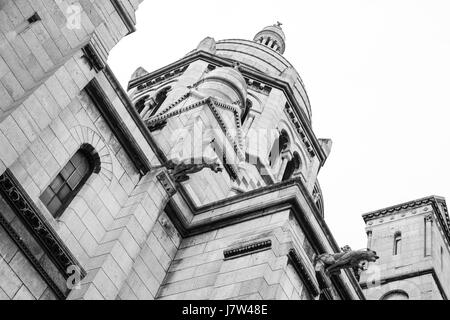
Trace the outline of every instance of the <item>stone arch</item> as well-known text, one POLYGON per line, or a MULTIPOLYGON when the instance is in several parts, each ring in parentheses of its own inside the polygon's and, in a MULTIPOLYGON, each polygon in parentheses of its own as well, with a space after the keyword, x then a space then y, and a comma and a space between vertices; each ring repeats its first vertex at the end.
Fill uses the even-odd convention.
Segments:
POLYGON ((98 167, 94 168, 94 172, 102 176, 102 177, 108 185, 111 183, 113 175, 113 164, 110 150, 105 141, 104 138, 92 129, 86 126, 79 126, 71 127, 70 132, 77 143, 77 147, 76 150, 82 149, 88 152, 98 159, 98 167))
POLYGON ((300 156, 298 152, 294 150, 292 158, 287 164, 285 170, 283 174, 282 181, 285 181, 291 179, 295 173, 301 170, 302 165, 300 156))
POLYGON ((151 103, 146 105, 146 106, 141 113, 144 118, 150 118, 158 114, 161 107, 167 99, 168 94, 172 89, 173 88, 169 85, 163 85, 165 86, 161 86, 150 94, 148 99, 152 99, 151 103))
POLYGON ((276 163, 277 163, 279 158, 280 158, 282 153, 286 151, 290 148, 292 142, 292 138, 291 137, 285 129, 281 129, 278 133, 273 142, 268 157, 269 165, 273 168, 276 163))
POLYGON ((252 111, 260 113, 262 113, 262 107, 263 105, 261 99, 256 95, 250 92, 247 92, 247 98, 251 100, 252 102, 252 111))
POLYGON ((293 143, 292 149, 293 153, 296 152, 297 152, 300 158, 301 166, 298 172, 301 172, 304 176, 306 178, 308 167, 308 163, 309 159, 306 154, 304 148, 301 148, 299 144, 295 142, 293 143))
POLYGON ((402 280, 388 283, 380 287, 381 291, 380 289, 378 296, 379 300, 383 300, 389 293, 394 292, 403 292, 407 294, 409 300, 416 300, 421 299, 421 289, 418 283, 413 280, 420 281, 420 278, 412 278, 410 279, 402 280))
POLYGON ((391 290, 383 295, 380 299, 381 300, 409 300, 409 295, 403 290, 391 290))

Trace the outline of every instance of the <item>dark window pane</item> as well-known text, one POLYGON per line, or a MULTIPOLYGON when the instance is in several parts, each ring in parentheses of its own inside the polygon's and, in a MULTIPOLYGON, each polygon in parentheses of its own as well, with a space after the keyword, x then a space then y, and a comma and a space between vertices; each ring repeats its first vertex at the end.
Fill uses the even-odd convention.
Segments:
POLYGON ((83 177, 89 170, 89 164, 87 160, 86 159, 82 159, 84 160, 77 164, 77 170, 83 177))
POLYGON ((86 153, 82 151, 78 151, 67 164, 60 173, 45 191, 41 194, 41 199, 51 213, 56 217, 64 208, 68 206, 70 202, 76 194, 77 188, 79 189, 81 182, 92 172, 91 163, 90 163, 86 153))
POLYGON ((71 191, 71 189, 65 184, 61 189, 58 194, 58 198, 59 198, 61 202, 65 202, 65 200, 69 198, 71 191))
POLYGON ((47 207, 51 214, 54 215, 58 212, 57 211, 61 208, 62 204, 58 197, 54 197, 52 201, 49 203, 47 207))
POLYGON ((54 196, 55 194, 49 186, 43 193, 40 198, 43 203, 47 206, 51 200, 54 196))
POLYGON ((76 153, 71 160, 72 164, 76 167, 79 167, 82 162, 86 161, 86 158, 83 153, 79 151, 79 152, 76 153))
POLYGON ((55 193, 57 193, 61 187, 63 185, 64 181, 60 175, 59 174, 51 184, 50 187, 53 191, 55 193))
POLYGON ((70 177, 75 170, 75 168, 71 162, 69 162, 63 169, 61 172, 61 176, 66 180, 70 177))
POLYGON ((67 183, 73 191, 74 190, 75 190, 78 185, 81 181, 83 177, 78 171, 75 171, 72 175, 68 180, 67 183))

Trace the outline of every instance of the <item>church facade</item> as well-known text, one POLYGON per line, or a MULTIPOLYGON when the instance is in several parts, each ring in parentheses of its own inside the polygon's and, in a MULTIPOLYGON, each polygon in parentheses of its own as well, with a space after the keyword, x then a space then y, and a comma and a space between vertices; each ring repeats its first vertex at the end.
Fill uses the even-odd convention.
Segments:
MULTIPOLYGON (((208 37, 183 58, 151 73, 139 67, 133 75, 126 90, 121 87, 107 63, 108 54, 118 41, 135 30, 135 12, 142 0, 68 1, 7 1, 0 4, 0 299, 63 299, 76 300, 107 299, 303 299, 358 300, 381 297, 390 291, 374 292, 361 275, 348 268, 331 277, 318 273, 313 266, 319 254, 342 252, 325 222, 322 194, 317 177, 331 150, 331 140, 316 138, 311 125, 312 111, 304 85, 297 71, 283 56, 287 42, 280 23, 269 26, 258 32, 252 40, 234 39, 217 41, 208 37)), ((435 219, 424 236, 436 239, 433 246, 426 242, 429 263, 416 278, 428 293, 420 298, 446 298, 448 283, 444 272, 439 270, 439 252, 448 259, 448 242, 436 243, 448 240, 448 213, 435 211, 435 219)), ((378 214, 369 214, 365 219, 372 234, 372 248, 385 253, 381 234, 384 230, 378 214)), ((389 261, 380 259, 389 271, 390 284, 395 284, 396 274, 389 261)), ((412 227, 402 227, 408 219, 399 219, 401 235, 405 241, 412 227)), ((446 208, 443 199, 438 199, 433 209, 446 208)))

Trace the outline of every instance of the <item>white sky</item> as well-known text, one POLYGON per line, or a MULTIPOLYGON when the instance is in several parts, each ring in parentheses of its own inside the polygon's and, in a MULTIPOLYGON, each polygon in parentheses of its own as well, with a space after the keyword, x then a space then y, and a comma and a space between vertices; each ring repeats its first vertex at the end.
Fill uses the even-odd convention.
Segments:
POLYGON ((313 128, 318 138, 331 138, 334 143, 332 152, 319 177, 324 196, 326 221, 340 246, 347 244, 355 249, 367 246, 362 213, 429 195, 440 195, 450 200, 450 154, 449 150, 450 80, 450 1, 442 0, 413 1, 325 0, 294 1, 290 0, 239 0, 218 1, 214 0, 169 0, 159 1, 145 0, 138 11, 138 31, 121 41, 111 54, 109 63, 124 87, 133 71, 140 65, 151 72, 179 59, 195 48, 204 37, 211 36, 217 40, 233 38, 250 39, 265 26, 281 21, 287 38, 287 47, 284 56, 294 65, 304 81, 312 105, 313 128))

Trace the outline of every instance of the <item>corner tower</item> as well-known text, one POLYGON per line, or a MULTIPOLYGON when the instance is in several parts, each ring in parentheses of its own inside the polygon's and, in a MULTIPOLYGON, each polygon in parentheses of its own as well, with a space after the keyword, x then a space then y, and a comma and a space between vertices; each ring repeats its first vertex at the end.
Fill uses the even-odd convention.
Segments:
POLYGON ((368 247, 376 251, 380 259, 361 275, 361 284, 367 299, 378 300, 410 299, 415 300, 448 299, 450 292, 450 276, 448 271, 450 267, 450 261, 449 242, 450 238, 448 210, 444 199, 434 196, 416 200, 368 213, 363 215, 368 237, 368 247))

